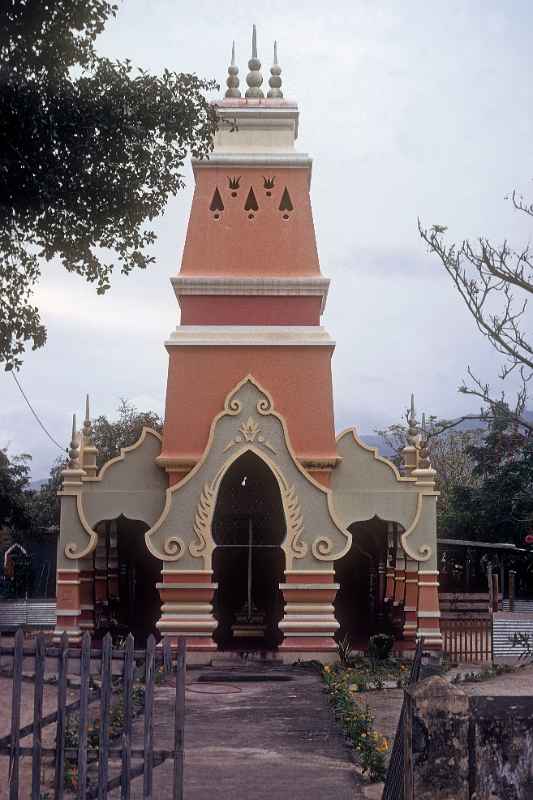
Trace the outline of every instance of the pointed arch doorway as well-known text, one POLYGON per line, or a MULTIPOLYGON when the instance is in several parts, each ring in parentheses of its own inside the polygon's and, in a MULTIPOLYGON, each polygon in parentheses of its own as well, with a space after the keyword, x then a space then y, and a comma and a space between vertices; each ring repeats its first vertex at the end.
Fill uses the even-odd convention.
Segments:
POLYGON ((277 479, 268 464, 252 451, 247 451, 237 458, 227 470, 220 484, 212 525, 212 534, 216 546, 213 556, 214 581, 219 585, 214 598, 214 614, 219 624, 213 636, 220 649, 257 650, 271 650, 278 646, 282 638, 278 625, 283 615, 283 600, 279 585, 283 580, 285 561, 281 546, 286 534, 285 512, 277 479))

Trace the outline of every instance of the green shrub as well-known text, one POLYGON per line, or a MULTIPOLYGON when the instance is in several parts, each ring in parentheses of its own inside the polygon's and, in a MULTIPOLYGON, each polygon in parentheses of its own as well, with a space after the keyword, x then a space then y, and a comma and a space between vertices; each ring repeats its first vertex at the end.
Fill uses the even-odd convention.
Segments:
POLYGON ((394 640, 392 636, 385 634, 377 634, 370 637, 369 644, 369 656, 372 660, 383 661, 389 658, 394 642, 394 640))

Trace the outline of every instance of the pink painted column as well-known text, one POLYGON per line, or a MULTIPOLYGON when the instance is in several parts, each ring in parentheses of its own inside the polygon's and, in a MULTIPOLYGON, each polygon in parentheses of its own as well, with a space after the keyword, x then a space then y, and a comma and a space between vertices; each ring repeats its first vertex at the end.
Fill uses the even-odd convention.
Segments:
POLYGON ((285 601, 283 618, 279 624, 280 630, 285 634, 279 650, 283 652, 298 652, 324 654, 336 653, 336 644, 333 637, 339 626, 334 614, 333 603, 340 584, 334 582, 334 571, 298 571, 285 571, 286 582, 279 585, 285 601))

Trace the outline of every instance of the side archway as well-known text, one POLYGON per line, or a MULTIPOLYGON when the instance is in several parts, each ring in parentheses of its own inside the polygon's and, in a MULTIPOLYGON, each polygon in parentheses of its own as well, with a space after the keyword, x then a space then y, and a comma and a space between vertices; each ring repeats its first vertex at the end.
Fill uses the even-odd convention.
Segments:
POLYGON ((101 521, 97 526, 98 540, 94 555, 94 601, 96 630, 101 633, 110 630, 118 635, 133 632, 136 644, 143 647, 148 636, 156 633, 156 623, 160 615, 160 597, 156 586, 161 574, 161 562, 148 551, 145 541, 145 534, 148 526, 144 521, 120 515, 114 519, 101 521))
POLYGON ((334 564, 335 580, 340 586, 335 600, 335 616, 340 626, 336 636, 338 642, 348 637, 355 649, 366 649, 369 637, 377 633, 392 633, 392 621, 389 607, 386 603, 386 570, 391 557, 391 523, 376 516, 370 519, 353 523, 347 528, 352 535, 352 544, 350 550, 334 564))

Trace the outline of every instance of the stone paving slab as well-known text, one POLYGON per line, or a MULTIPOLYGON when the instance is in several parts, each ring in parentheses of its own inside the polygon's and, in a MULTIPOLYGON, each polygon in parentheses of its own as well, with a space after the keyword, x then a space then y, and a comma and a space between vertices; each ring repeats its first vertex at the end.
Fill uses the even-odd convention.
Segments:
MULTIPOLYGON (((186 696, 185 800, 234 800, 239 797, 248 800, 356 800, 363 797, 362 784, 349 750, 329 708, 320 677, 315 673, 299 670, 292 681, 223 684, 195 683, 197 675, 189 675, 186 696)), ((172 738, 174 688, 167 684, 156 689, 154 738, 159 748, 171 746, 172 738)), ((163 800, 170 797, 172 763, 168 762, 154 769, 154 799, 163 800)), ((132 798, 142 797, 140 778, 132 783, 132 798)), ((142 728, 138 722, 134 737, 140 744, 142 728)))

